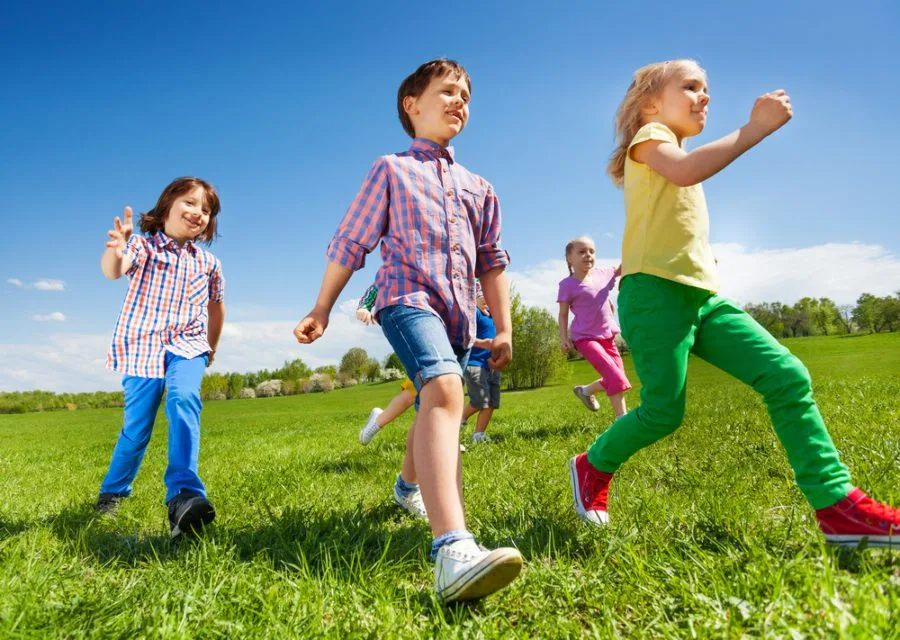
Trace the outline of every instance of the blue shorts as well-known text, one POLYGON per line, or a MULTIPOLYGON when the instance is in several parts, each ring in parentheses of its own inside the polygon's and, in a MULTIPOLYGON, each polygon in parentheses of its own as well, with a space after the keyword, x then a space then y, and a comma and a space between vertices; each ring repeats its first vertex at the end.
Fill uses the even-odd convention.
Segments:
MULTIPOLYGON (((430 380, 446 374, 454 374, 462 378, 471 349, 451 345, 443 321, 433 313, 423 309, 401 305, 392 305, 379 310, 378 318, 385 336, 405 368, 408 376, 413 382, 417 392, 430 380)), ((419 398, 417 394, 416 404, 418 408, 419 398)))

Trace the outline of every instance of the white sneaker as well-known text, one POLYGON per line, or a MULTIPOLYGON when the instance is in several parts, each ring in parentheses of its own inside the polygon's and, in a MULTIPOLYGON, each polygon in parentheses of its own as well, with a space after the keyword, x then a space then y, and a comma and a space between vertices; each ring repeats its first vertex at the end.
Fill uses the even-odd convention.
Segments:
POLYGON ((427 519, 427 514, 423 500, 421 495, 421 491, 417 490, 405 496, 400 493, 395 485, 394 490, 394 499, 395 503, 414 516, 427 519))
POLYGON ((523 561, 520 553, 514 548, 501 548, 489 551, 478 545, 471 538, 442 546, 438 551, 435 563, 435 589, 438 599, 445 603, 457 601, 477 599, 491 594, 508 585, 521 572, 523 561))
POLYGON ((599 403, 594 395, 587 392, 583 386, 575 386, 573 389, 573 393, 581 400, 588 409, 594 412, 599 411, 600 407, 599 403))
POLYGON ((477 444, 480 443, 488 443, 492 442, 490 438, 483 432, 474 432, 472 435, 472 442, 477 444))
POLYGON ((380 431, 380 427, 376 422, 377 417, 383 412, 382 409, 376 407, 371 411, 367 422, 360 432, 359 437, 360 443, 364 446, 370 443, 380 431))

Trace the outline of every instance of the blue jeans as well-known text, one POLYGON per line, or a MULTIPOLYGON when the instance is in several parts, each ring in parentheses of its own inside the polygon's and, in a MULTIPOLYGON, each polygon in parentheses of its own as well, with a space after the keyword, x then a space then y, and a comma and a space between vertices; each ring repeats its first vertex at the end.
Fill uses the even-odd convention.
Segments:
MULTIPOLYGON (((423 309, 401 305, 393 305, 379 310, 378 318, 385 336, 402 363, 410 380, 412 380, 418 392, 430 380, 446 374, 455 374, 462 378, 471 349, 451 345, 443 321, 433 313, 423 309)), ((419 405, 419 397, 417 393, 416 409, 419 405)))
POLYGON ((137 474, 151 436, 153 426, 164 389, 167 390, 165 411, 169 426, 168 463, 164 478, 167 489, 166 504, 183 490, 206 496, 205 488, 198 474, 200 427, 199 417, 202 406, 200 398, 200 386, 208 360, 206 354, 189 359, 167 352, 165 359, 165 378, 123 377, 123 385, 125 402, 123 427, 114 450, 108 472, 100 488, 100 493, 113 493, 128 496, 132 491, 132 483, 137 474))

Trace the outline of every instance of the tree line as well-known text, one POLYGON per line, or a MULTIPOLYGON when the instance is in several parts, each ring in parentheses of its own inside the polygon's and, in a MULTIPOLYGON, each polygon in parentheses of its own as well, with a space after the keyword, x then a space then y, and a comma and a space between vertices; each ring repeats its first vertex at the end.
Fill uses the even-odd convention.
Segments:
POLYGON ((879 297, 868 293, 862 294, 854 304, 838 305, 828 298, 818 298, 805 297, 792 305, 776 302, 750 303, 743 308, 776 338, 789 338, 839 334, 891 332, 900 329, 900 290, 894 296, 879 297))

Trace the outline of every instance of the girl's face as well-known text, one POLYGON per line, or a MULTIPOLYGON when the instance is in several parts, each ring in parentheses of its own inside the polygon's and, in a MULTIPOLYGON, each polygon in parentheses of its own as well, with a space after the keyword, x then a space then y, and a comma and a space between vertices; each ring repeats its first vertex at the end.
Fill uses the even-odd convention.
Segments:
POLYGON ((584 273, 588 272, 594 267, 595 259, 595 248, 594 243, 579 241, 572 246, 567 258, 574 271, 584 273))
POLYGON ((178 242, 183 242, 196 239, 208 226, 210 219, 210 211, 206 202, 204 187, 198 185, 191 191, 178 197, 172 204, 165 220, 164 229, 165 234, 178 242))
POLYGON ((708 105, 710 98, 705 75, 699 67, 689 66, 674 75, 664 86, 659 96, 653 99, 645 112, 648 121, 662 123, 669 127, 679 139, 697 135, 704 129, 707 119, 708 105))

